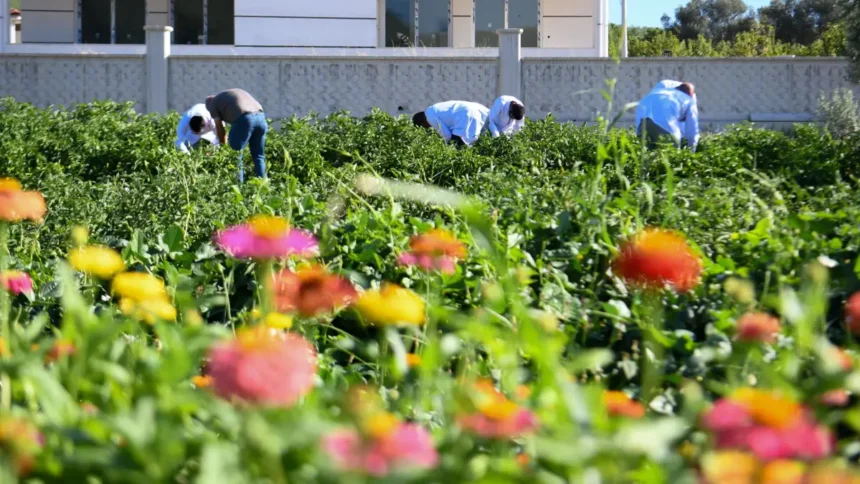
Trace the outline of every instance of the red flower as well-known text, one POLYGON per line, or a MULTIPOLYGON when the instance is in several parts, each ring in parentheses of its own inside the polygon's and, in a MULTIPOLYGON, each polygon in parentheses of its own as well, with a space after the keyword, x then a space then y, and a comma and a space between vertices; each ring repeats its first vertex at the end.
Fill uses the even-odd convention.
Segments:
POLYGON ((846 324, 850 332, 856 335, 860 334, 860 292, 856 292, 850 297, 846 303, 845 310, 845 318, 846 324))
POLYGON ((605 391, 603 395, 603 401, 610 416, 622 416, 635 419, 641 418, 645 415, 646 409, 642 404, 631 399, 624 393, 618 391, 605 391))
POLYGON ((285 270, 276 275, 273 287, 275 303, 278 310, 284 312, 291 312, 296 311, 303 316, 311 317, 334 310, 347 305, 356 298, 357 292, 351 283, 345 278, 329 273, 321 266, 313 265, 301 269, 296 272, 285 270))
POLYGON ((780 322, 777 318, 765 313, 746 313, 737 321, 737 331, 736 336, 739 341, 773 343, 780 331, 781 327, 780 322))
POLYGON ((253 328, 240 330, 236 339, 225 342, 211 349, 207 366, 208 375, 212 377, 212 385, 215 393, 223 398, 268 406, 292 406, 313 388, 316 371, 316 353, 312 345, 302 337, 291 333, 284 333, 258 326, 253 328))
POLYGON ((848 391, 844 389, 834 389, 823 394, 819 397, 819 401, 825 405, 835 407, 842 407, 846 405, 850 399, 850 395, 848 391))
POLYGON ((688 291, 694 288, 698 282, 702 269, 701 262, 683 237, 673 232, 659 229, 647 229, 622 245, 620 253, 613 262, 613 271, 629 283, 640 285, 651 288, 663 288, 667 283, 679 291, 688 291))
POLYGON ((56 361, 64 357, 75 353, 76 349, 72 342, 67 340, 57 340, 51 348, 51 349, 45 357, 46 361, 52 362, 56 361))
POLYGON ((29 275, 26 273, 18 271, 5 271, 0 274, 0 289, 4 289, 13 295, 17 295, 25 293, 32 293, 33 289, 33 282, 29 275))

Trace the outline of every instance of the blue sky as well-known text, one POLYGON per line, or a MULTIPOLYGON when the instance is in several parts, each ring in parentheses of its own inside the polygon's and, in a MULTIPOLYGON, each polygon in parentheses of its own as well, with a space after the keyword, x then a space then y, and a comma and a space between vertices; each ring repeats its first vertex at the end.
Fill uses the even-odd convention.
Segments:
MULTIPOLYGON (((632 26, 660 26, 663 13, 667 13, 670 17, 674 17, 674 11, 678 6, 686 4, 686 1, 678 0, 628 0, 628 23, 632 26)), ((621 0, 610 0, 610 9, 612 22, 620 24, 621 20, 621 0)), ((747 4, 754 8, 758 8, 765 5, 769 4, 771 0, 746 0, 747 4)))

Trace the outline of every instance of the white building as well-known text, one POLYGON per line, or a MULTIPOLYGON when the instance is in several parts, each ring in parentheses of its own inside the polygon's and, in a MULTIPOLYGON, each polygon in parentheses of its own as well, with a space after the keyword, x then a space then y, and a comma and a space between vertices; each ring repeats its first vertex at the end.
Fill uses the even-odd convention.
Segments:
MULTIPOLYGON (((522 45, 525 49, 541 49, 547 55, 606 57, 608 52, 608 0, 22 0, 22 52, 69 51, 69 45, 87 44, 98 50, 97 44, 135 45, 145 43, 144 25, 168 25, 173 27, 173 45, 210 46, 189 49, 214 52, 216 46, 231 46, 242 51, 303 49, 367 49, 417 47, 462 49, 498 46, 497 28, 523 28, 522 45)), ((8 0, 0 0, 0 11, 8 12, 8 0)), ((106 47, 103 51, 122 51, 120 47, 106 47)))

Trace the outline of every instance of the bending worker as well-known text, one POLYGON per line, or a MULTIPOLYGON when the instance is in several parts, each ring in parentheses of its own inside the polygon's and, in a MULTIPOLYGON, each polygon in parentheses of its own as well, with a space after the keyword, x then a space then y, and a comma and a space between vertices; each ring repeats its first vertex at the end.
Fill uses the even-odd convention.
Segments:
POLYGON ((640 101, 636 114, 636 127, 638 136, 646 138, 649 148, 653 148, 661 138, 670 138, 677 148, 681 146, 682 134, 681 123, 684 123, 683 135, 686 139, 691 150, 695 151, 699 140, 698 111, 694 85, 688 83, 681 83, 677 88, 664 87, 653 90, 640 101))
POLYGON ((218 137, 221 144, 227 144, 227 137, 224 122, 231 125, 229 136, 229 146, 239 152, 239 181, 244 182, 243 149, 249 145, 254 164, 254 175, 261 178, 266 178, 266 169, 264 152, 266 135, 268 127, 267 120, 260 103, 247 92, 240 89, 230 89, 213 96, 208 97, 205 104, 214 121, 218 137))
POLYGON ((470 146, 477 141, 481 134, 487 127, 489 111, 485 106, 477 103, 462 101, 448 101, 435 104, 413 116, 413 121, 415 125, 436 130, 446 142, 451 141, 458 145, 470 146))
POLYGON ((499 137, 503 135, 511 136, 519 131, 524 127, 525 113, 525 107, 522 102, 512 96, 500 96, 494 103, 490 110, 489 119, 489 130, 493 137, 499 137))
POLYGON ((219 145, 219 141, 215 133, 215 124, 209 112, 204 104, 197 104, 192 107, 184 114, 179 123, 177 129, 177 139, 175 143, 175 147, 184 153, 188 154, 190 149, 198 147, 201 139, 205 140, 214 145, 219 145))

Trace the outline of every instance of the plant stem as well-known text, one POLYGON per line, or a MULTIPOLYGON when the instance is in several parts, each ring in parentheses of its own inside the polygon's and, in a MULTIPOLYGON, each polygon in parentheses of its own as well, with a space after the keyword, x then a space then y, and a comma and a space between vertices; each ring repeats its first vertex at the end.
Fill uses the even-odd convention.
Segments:
POLYGON ((272 303, 272 294, 271 294, 273 275, 273 262, 269 260, 256 261, 256 275, 258 291, 258 298, 263 318, 273 310, 272 303))
MULTIPOLYGON (((10 320, 10 299, 5 287, 0 287, 0 356, 4 361, 8 361, 11 357, 10 352, 10 339, 11 335, 10 320)), ((5 371, 0 376, 0 406, 5 412, 11 409, 12 392, 10 375, 5 371)), ((9 227, 6 222, 0 222, 0 275, 8 268, 8 245, 9 227)))

